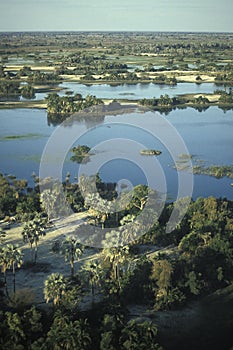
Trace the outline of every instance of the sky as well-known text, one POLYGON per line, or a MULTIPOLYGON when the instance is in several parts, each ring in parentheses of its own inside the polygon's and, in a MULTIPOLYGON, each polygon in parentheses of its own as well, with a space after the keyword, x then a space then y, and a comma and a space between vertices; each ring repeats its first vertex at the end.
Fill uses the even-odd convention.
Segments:
POLYGON ((233 0, 0 0, 0 31, 180 31, 233 32, 233 0))

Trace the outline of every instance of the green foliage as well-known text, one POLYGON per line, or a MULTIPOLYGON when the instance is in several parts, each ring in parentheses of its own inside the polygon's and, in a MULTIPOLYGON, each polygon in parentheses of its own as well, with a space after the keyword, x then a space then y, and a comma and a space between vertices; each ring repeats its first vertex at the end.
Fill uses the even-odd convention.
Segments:
POLYGON ((81 163, 87 163, 89 160, 89 151, 92 149, 86 145, 79 145, 77 146, 72 148, 72 152, 75 153, 71 156, 70 160, 74 162, 81 163))
POLYGON ((0 173, 0 217, 3 218, 6 216, 11 216, 17 214, 18 218, 22 217, 26 214, 40 211, 40 206, 39 195, 35 188, 34 191, 27 186, 27 180, 18 180, 14 177, 4 176, 0 173))
POLYGON ((53 73, 44 73, 37 71, 33 72, 28 76, 28 77, 27 81, 30 83, 45 84, 57 82, 61 80, 57 74, 53 73))
POLYGON ((91 342, 91 338, 88 330, 87 321, 79 320, 72 321, 66 316, 56 313, 53 323, 48 333, 46 342, 49 348, 52 348, 58 350, 67 350, 76 349, 85 350, 90 349, 91 342))
POLYGON ((144 321, 143 323, 140 323, 136 320, 130 320, 127 324, 121 333, 120 342, 122 345, 122 349, 133 350, 139 350, 137 349, 146 350, 160 350, 162 349, 157 342, 157 327, 151 322, 144 321))
POLYGON ((103 104, 103 101, 91 95, 87 95, 84 99, 78 99, 74 96, 69 96, 59 97, 59 95, 55 93, 51 93, 46 97, 48 117, 55 115, 61 115, 68 116, 76 112, 78 112, 85 109, 95 105, 103 104))
POLYGON ((31 99, 35 97, 35 91, 33 87, 31 85, 27 84, 23 86, 20 91, 21 91, 22 98, 23 97, 29 99, 31 99))
POLYGON ((63 275, 59 273, 52 273, 47 279, 44 284, 44 296, 47 303, 52 300, 54 305, 60 304, 62 296, 65 294, 67 287, 65 279, 63 275))
MULTIPOLYGON (((25 242, 29 243, 31 250, 31 256, 32 254, 32 249, 34 243, 35 246, 34 259, 34 263, 38 262, 37 261, 38 245, 40 238, 46 235, 45 229, 46 225, 46 219, 42 218, 38 215, 33 219, 34 220, 29 221, 24 224, 22 234, 24 242, 25 242)), ((33 260, 33 256, 32 256, 32 260, 33 260)))
POLYGON ((61 253, 65 256, 65 261, 69 261, 71 268, 71 277, 74 277, 74 264, 75 260, 79 260, 81 256, 83 253, 84 249, 83 245, 81 245, 79 241, 74 238, 76 237, 67 237, 62 243, 61 249, 61 253))
POLYGON ((4 80, 0 80, 0 95, 5 96, 14 95, 18 95, 20 94, 20 90, 19 89, 20 83, 17 81, 12 80, 8 79, 2 79, 4 80))
POLYGON ((16 245, 10 244, 5 244, 0 250, 0 263, 1 269, 4 275, 4 281, 6 289, 6 294, 8 297, 8 292, 6 274, 7 270, 12 270, 13 278, 13 290, 15 294, 16 286, 16 279, 15 281, 16 268, 20 268, 22 266, 23 260, 23 254, 20 249, 16 245))

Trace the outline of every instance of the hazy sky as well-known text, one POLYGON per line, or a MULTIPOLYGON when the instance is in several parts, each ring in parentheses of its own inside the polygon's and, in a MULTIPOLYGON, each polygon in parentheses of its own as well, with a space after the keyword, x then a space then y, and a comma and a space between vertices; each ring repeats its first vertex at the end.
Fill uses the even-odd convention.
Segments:
POLYGON ((142 30, 153 31, 226 31, 233 32, 233 0, 97 0, 0 0, 0 31, 11 31, 62 30, 104 30, 108 31, 113 30, 134 30, 138 31, 142 30))

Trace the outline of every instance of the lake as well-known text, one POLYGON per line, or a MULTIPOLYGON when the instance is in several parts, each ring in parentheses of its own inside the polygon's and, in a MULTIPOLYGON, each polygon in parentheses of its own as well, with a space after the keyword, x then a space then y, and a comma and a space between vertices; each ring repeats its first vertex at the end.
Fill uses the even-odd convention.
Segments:
MULTIPOLYGON (((39 174, 40 159, 49 137, 59 134, 58 146, 47 167, 48 175, 53 175, 53 159, 60 157, 59 147, 66 147, 66 158, 62 169, 63 177, 70 171, 72 182, 78 174, 78 165, 69 160, 71 155, 69 151, 72 146, 79 144, 85 144, 94 149, 95 155, 91 157, 92 161, 86 165, 93 168, 98 158, 102 167, 98 169, 104 181, 117 182, 124 179, 134 185, 141 183, 148 184, 148 173, 154 173, 153 186, 159 191, 168 193, 167 198, 175 198, 177 194, 178 182, 177 174, 173 167, 174 161, 179 155, 176 151, 175 141, 172 153, 168 151, 166 141, 159 139, 162 132, 160 114, 156 112, 134 113, 114 116, 109 115, 104 118, 83 120, 77 119, 66 122, 64 126, 55 127, 47 123, 46 110, 15 109, 5 110, 1 109, 0 114, 0 155, 1 159, 0 172, 4 174, 12 174, 20 178, 26 178, 32 183, 31 173, 39 174), (153 148, 163 151, 159 157, 149 157, 141 156, 139 150, 143 148, 153 148), (146 129, 155 130, 154 134, 149 133, 146 129), (143 168, 145 163, 146 173, 143 168)), ((163 118, 171 123, 184 140, 188 151, 193 157, 193 161, 203 160, 208 165, 214 164, 221 165, 233 164, 233 111, 224 112, 216 107, 211 107, 202 113, 190 108, 173 111, 163 118)), ((200 196, 211 196, 233 198, 233 188, 229 185, 233 182, 230 178, 216 179, 210 176, 194 175, 194 183, 193 198, 200 196)))

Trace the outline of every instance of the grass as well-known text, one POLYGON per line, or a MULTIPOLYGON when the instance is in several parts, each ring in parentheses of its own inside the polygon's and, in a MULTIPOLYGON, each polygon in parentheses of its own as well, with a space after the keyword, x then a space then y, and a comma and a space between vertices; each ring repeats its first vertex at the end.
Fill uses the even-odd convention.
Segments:
POLYGON ((22 139, 38 138, 42 136, 41 134, 27 133, 29 134, 19 135, 10 135, 4 136, 0 138, 0 141, 8 141, 22 139))

